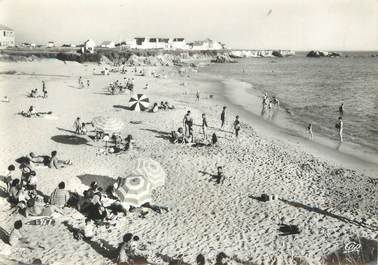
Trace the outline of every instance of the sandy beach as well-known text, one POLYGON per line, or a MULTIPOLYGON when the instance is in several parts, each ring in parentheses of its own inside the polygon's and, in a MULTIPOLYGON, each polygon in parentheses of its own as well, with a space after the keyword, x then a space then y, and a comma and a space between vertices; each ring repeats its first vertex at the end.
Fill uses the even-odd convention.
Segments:
MULTIPOLYGON (((38 190, 49 196, 61 181, 65 181, 67 189, 81 193, 87 189, 91 179, 96 180, 104 176, 115 179, 129 174, 134 158, 150 157, 160 162, 168 174, 165 185, 153 191, 153 203, 169 207, 169 212, 160 214, 150 211, 143 219, 135 212, 119 218, 109 227, 99 227, 94 240, 106 243, 116 249, 127 231, 137 235, 148 248, 143 254, 151 264, 167 264, 174 259, 196 265, 196 257, 201 253, 209 264, 215 263, 216 255, 223 251, 228 257, 228 264, 333 264, 329 258, 353 240, 372 243, 378 240, 377 189, 378 166, 375 158, 371 159, 368 154, 355 156, 331 148, 288 133, 251 115, 243 109, 243 101, 238 104, 232 96, 231 84, 214 76, 203 75, 187 67, 187 74, 180 75, 177 67, 144 67, 148 71, 158 73, 164 78, 115 73, 105 76, 99 74, 101 68, 97 64, 65 62, 54 59, 45 59, 32 62, 0 62, 0 97, 9 96, 10 103, 0 102, 0 170, 5 171, 18 158, 31 152, 48 155, 55 149, 61 158, 71 160, 73 165, 59 170, 47 168, 36 169, 38 180, 38 190), (118 118, 127 124, 121 133, 124 137, 131 133, 135 140, 135 149, 124 154, 101 154, 102 145, 87 136, 73 136, 73 123, 77 116, 89 123, 96 116, 110 116, 118 118), (127 107, 130 95, 107 95, 106 88, 111 82, 125 77, 135 77, 135 92, 148 95, 151 102, 169 101, 176 109, 153 113, 129 111, 127 107), (182 126, 182 120, 187 110, 191 110, 194 121, 194 137, 200 140, 203 136, 200 125, 202 113, 206 113, 209 126, 208 134, 217 133, 218 145, 196 147, 170 143, 170 132, 182 126), (28 109, 31 104, 39 111, 52 111, 51 115, 39 118, 25 118, 16 113, 28 109), (47 83, 48 98, 27 98, 27 93, 34 88, 41 90, 42 79, 47 83), (219 165, 223 166, 226 178, 222 186, 209 181, 219 165), (282 236, 278 224, 295 225, 301 231, 297 234, 282 236), (232 124, 236 115, 240 115, 241 122, 240 138, 234 138, 232 124), (225 129, 220 129, 220 113, 224 105, 228 106, 225 129), (79 76, 90 80, 90 88, 79 89, 78 80, 79 76), (263 194, 274 195, 276 199, 263 202, 258 199, 263 194), (200 101, 196 102, 195 93, 200 90, 200 101), (4 74, 13 70, 14 74, 4 74)), ((23 232, 31 242, 40 242, 44 247, 31 250, 10 249, 7 254, 3 249, 0 264, 10 264, 11 260, 28 263, 37 258, 45 264, 112 264, 111 258, 104 253, 111 252, 102 245, 95 247, 81 240, 75 240, 68 228, 82 226, 86 218, 74 209, 65 209, 65 215, 56 218, 55 226, 23 226, 23 232)), ((10 232, 15 220, 28 220, 19 214, 13 214, 5 196, 0 196, 0 226, 4 231, 10 232)), ((377 262, 370 256, 377 252, 377 246, 361 243, 366 250, 364 261, 377 262)), ((341 255, 339 261, 344 265, 345 256, 341 255)))

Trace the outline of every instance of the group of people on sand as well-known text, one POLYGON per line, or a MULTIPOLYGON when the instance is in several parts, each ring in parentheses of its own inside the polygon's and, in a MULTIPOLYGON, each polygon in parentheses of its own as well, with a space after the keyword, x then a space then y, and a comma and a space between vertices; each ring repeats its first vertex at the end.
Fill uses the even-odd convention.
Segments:
MULTIPOLYGON (((172 131, 172 138, 174 143, 194 143, 194 136, 193 129, 194 121, 190 110, 188 110, 183 119, 183 126, 178 128, 177 131, 172 131)), ((206 113, 202 113, 201 118, 201 124, 200 124, 203 136, 203 140, 206 141, 208 140, 208 129, 209 127, 207 119, 206 113)), ((239 132, 241 128, 241 125, 238 114, 233 123, 233 127, 235 138, 239 137, 239 132)), ((221 113, 220 118, 221 122, 220 127, 221 129, 225 126, 226 122, 226 111, 228 107, 224 106, 221 113)), ((211 143, 214 144, 217 142, 217 137, 215 133, 213 133, 211 139, 211 143)))
MULTIPOLYGON (((104 141, 106 144, 106 152, 111 153, 118 153, 126 151, 129 151, 133 149, 133 145, 135 142, 132 135, 127 135, 124 139, 119 133, 115 133, 110 134, 101 130, 95 129, 95 134, 92 139, 97 142, 98 141, 104 141), (109 145, 109 143, 113 143, 113 145, 109 145)), ((82 135, 88 135, 89 132, 86 125, 90 125, 94 126, 92 122, 81 122, 80 117, 77 117, 73 125, 74 131, 75 129, 75 134, 82 135)))
MULTIPOLYGON (((20 213, 26 217, 30 215, 35 216, 43 216, 46 211, 55 212, 55 206, 62 207, 60 195, 54 191, 52 195, 50 196, 49 205, 45 204, 37 189, 38 185, 38 180, 37 173, 33 165, 40 163, 48 163, 50 168, 62 168, 58 164, 56 156, 57 152, 53 150, 51 158, 43 156, 35 156, 34 153, 30 153, 27 157, 29 157, 36 162, 24 163, 19 166, 20 173, 16 173, 16 168, 13 164, 8 166, 8 169, 2 180, 7 185, 6 191, 8 195, 8 201, 14 209, 13 213, 20 213)), ((71 164, 70 161, 64 161, 65 165, 71 164)), ((60 186, 63 187, 64 183, 60 186)))
POLYGON ((131 94, 134 90, 134 82, 135 84, 134 78, 126 78, 125 76, 123 83, 118 80, 114 80, 116 81, 110 83, 108 88, 109 92, 113 95, 120 94, 124 93, 126 90, 129 90, 131 94))
POLYGON ((175 109, 175 106, 170 104, 168 101, 163 102, 162 100, 159 105, 156 101, 150 109, 149 112, 153 112, 155 113, 159 111, 160 110, 171 110, 175 109))
POLYGON ((48 94, 48 91, 47 90, 45 81, 42 81, 42 95, 39 95, 38 89, 36 88, 31 90, 29 96, 29 97, 34 98, 40 97, 45 98, 47 98, 48 94))
POLYGON ((85 80, 81 77, 83 76, 79 76, 78 83, 80 89, 87 88, 89 89, 90 87, 90 81, 88 78, 85 83, 85 80))

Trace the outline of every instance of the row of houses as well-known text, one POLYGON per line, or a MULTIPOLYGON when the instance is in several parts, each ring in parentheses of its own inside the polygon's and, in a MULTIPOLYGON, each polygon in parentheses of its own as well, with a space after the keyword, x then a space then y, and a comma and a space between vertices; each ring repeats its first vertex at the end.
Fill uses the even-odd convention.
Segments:
MULTIPOLYGON (((152 49, 175 50, 218 50, 225 49, 225 45, 219 42, 208 39, 201 41, 189 42, 188 44, 184 38, 153 38, 141 37, 137 37, 132 40, 116 43, 112 41, 103 41, 99 47, 106 48, 112 48, 119 47, 127 49, 152 49)), ((96 47, 96 43, 92 40, 87 40, 84 44, 86 51, 90 52, 96 47)))
MULTIPOLYGON (((105 41, 98 45, 92 40, 88 40, 81 45, 69 44, 64 44, 60 47, 82 47, 85 52, 93 53, 95 48, 95 47, 108 48, 113 48, 118 47, 128 49, 152 49, 175 50, 218 50, 225 49, 225 45, 219 42, 208 39, 201 41, 188 42, 183 38, 157 38, 137 37, 131 40, 118 43, 112 41, 105 41)), ((0 48, 15 47, 15 32, 10 28, 0 24, 0 48)), ((41 47, 51 48, 58 47, 54 41, 50 41, 45 45, 37 45, 33 43, 23 43, 19 46, 30 48, 43 48, 41 47)))

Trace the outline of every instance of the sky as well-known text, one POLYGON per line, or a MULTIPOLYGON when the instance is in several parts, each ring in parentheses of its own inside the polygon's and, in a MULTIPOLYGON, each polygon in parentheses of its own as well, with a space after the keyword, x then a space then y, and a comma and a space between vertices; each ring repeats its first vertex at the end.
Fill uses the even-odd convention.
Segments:
POLYGON ((51 40, 57 43, 81 43, 90 38, 98 42, 106 40, 120 41, 129 40, 137 36, 148 37, 184 37, 189 41, 209 38, 226 43, 230 48, 261 49, 326 50, 378 50, 378 0, 213 0, 25 0, 0 0, 0 23, 12 28, 16 31, 16 43, 29 42, 39 44, 44 44, 51 40))

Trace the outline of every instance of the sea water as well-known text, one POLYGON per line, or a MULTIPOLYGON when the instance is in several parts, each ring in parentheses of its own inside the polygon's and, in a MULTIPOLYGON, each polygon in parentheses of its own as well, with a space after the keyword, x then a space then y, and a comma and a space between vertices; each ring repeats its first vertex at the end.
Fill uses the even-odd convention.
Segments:
MULTIPOLYGON (((201 69, 202 72, 218 75, 225 79, 234 79, 249 83, 250 87, 247 91, 252 95, 262 97, 266 91, 270 97, 275 96, 280 100, 280 108, 285 111, 289 120, 297 126, 305 129, 309 123, 313 124, 314 133, 336 140, 338 136, 335 129, 335 125, 339 116, 339 106, 344 102, 344 140, 353 143, 378 151, 378 56, 373 56, 377 53, 343 53, 341 57, 329 58, 307 58, 304 53, 284 58, 254 58, 238 59, 238 63, 232 64, 213 64, 201 69)), ((251 106, 251 110, 257 107, 251 106)))

